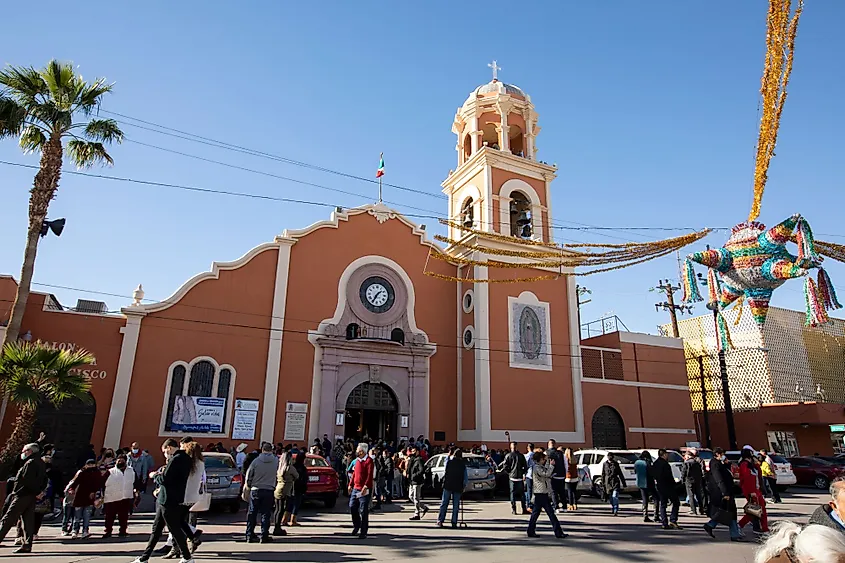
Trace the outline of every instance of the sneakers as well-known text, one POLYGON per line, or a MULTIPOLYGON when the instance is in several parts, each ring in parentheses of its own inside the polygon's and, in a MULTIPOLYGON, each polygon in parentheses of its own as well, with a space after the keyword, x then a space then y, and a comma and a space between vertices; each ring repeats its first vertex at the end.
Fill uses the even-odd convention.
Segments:
POLYGON ((174 548, 161 558, 166 559, 175 559, 175 558, 180 556, 180 553, 174 548))
POLYGON ((262 536, 260 539, 260 543, 264 544, 267 543, 271 543, 272 541, 272 537, 268 536, 262 536))
POLYGON ((70 531, 63 530, 60 535, 62 537, 71 537, 72 535, 70 531))
POLYGON ((669 527, 670 529, 679 530, 683 528, 676 522, 670 522, 669 525, 669 527))
POLYGON ((31 553, 31 547, 30 545, 22 544, 19 548, 15 549, 12 553, 16 554, 20 554, 31 553))
POLYGON ((415 521, 413 520, 420 520, 421 518, 421 516, 417 514, 409 518, 409 520, 415 521))
POLYGON ((429 511, 429 507, 425 505, 422 505, 421 509, 422 511, 421 518, 425 516, 429 511))
POLYGON ((141 557, 139 557, 135 559, 130 563, 148 563, 148 559, 144 559, 141 557))

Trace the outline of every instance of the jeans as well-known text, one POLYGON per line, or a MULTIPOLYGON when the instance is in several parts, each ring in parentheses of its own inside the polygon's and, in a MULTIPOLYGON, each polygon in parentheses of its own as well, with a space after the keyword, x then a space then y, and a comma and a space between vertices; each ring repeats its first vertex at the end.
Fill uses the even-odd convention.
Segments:
POLYGON ((700 482, 695 482, 685 481, 685 487, 691 513, 692 512, 697 512, 703 515, 703 491, 700 482))
POLYGON ((376 488, 376 492, 375 496, 373 500, 376 506, 380 506, 383 499, 386 499, 387 495, 387 477, 381 477, 375 482, 376 488))
POLYGON ((552 477, 551 481, 553 493, 553 498, 550 499, 552 504, 552 508, 557 508, 559 504, 563 504, 566 497, 565 485, 566 485, 564 478, 556 478, 552 477))
POLYGON ((525 493, 524 497, 525 499, 525 503, 529 509, 533 509, 533 478, 529 477, 525 477, 525 493))
POLYGON ((536 532, 536 523, 539 517, 541 511, 545 511, 548 517, 553 526, 555 535, 560 538, 563 534, 559 521, 556 516, 553 508, 551 504, 551 500, 549 494, 543 493, 538 493, 534 495, 534 509, 529 520, 528 531, 528 536, 533 536, 536 532))
POLYGON ((287 512, 294 516, 296 516, 301 505, 303 500, 304 494, 302 493, 297 493, 287 498, 287 512))
POLYGON ((776 477, 765 477, 764 480, 768 485, 770 490, 771 490, 773 499, 775 503, 781 503, 781 498, 779 492, 777 488, 777 481, 776 477))
POLYGON ((452 503, 452 508, 451 523, 452 527, 457 527, 458 519, 458 514, 461 495, 461 492, 454 492, 444 489, 442 495, 441 503, 439 513, 438 522, 444 523, 450 499, 452 503))
POLYGON ((148 561, 161 537, 165 525, 173 535, 174 543, 180 554, 189 554, 190 550, 187 544, 187 538, 182 530, 181 523, 184 513, 181 506, 167 507, 156 503, 156 511, 151 534, 147 546, 139 559, 142 561, 148 561))
POLYGON ((370 500, 371 495, 361 496, 361 489, 354 489, 350 497, 349 504, 354 530, 359 531, 361 536, 366 536, 368 529, 368 520, 370 500))
POLYGON ((519 501, 523 513, 526 513, 526 507, 524 485, 521 480, 517 481, 511 479, 509 480, 510 500, 512 506, 512 510, 516 511, 516 502, 519 501))
POLYGON ((658 516, 658 498, 656 494, 653 490, 646 488, 639 488, 640 493, 642 502, 642 513, 644 518, 649 518, 649 504, 650 500, 653 500, 655 505, 654 508, 654 514, 655 520, 658 516))
POLYGON ((677 492, 673 490, 671 491, 658 491, 659 501, 659 518, 665 527, 671 522, 677 524, 680 506, 680 500, 677 492), (671 500, 672 505, 671 514, 667 520, 667 512, 668 504, 671 500))
POLYGON ((567 505, 577 505, 577 491, 578 481, 566 481, 567 505))
POLYGON ((93 514, 93 506, 88 506, 84 507, 74 507, 73 530, 74 533, 80 533, 80 525, 82 528, 82 533, 85 534, 89 532, 89 528, 90 520, 93 514))
MULTIPOLYGON (((738 524, 736 520, 732 520, 729 525, 730 533, 731 538, 737 538, 740 536, 740 532, 738 524)), ((706 525, 711 528, 715 528, 718 526, 718 522, 712 518, 706 525)))
POLYGON ((262 537, 268 537, 270 533, 270 524, 275 502, 272 490, 259 489, 250 491, 250 498, 246 529, 246 537, 249 538, 253 536, 258 517, 260 515, 262 537))
POLYGON ((609 501, 611 505, 612 511, 615 515, 619 509, 619 489, 615 489, 610 492, 609 497, 609 501))
POLYGON ((420 516, 422 512, 428 511, 428 507, 423 503, 421 501, 423 484, 410 484, 409 499, 414 507, 414 516, 420 516))

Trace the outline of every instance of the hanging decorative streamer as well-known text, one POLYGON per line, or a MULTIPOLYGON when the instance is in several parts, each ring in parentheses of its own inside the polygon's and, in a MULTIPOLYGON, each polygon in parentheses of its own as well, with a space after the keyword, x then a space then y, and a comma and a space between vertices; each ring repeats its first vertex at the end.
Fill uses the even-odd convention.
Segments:
POLYGON ((805 280, 804 286, 806 306, 806 316, 805 325, 815 327, 829 322, 829 318, 827 314, 826 310, 815 283, 812 278, 808 276, 805 280))
POLYGON ((703 299, 700 294, 697 281, 692 263, 689 259, 686 259, 683 270, 683 303, 701 302, 703 299))
POLYGON ((487 279, 463 278, 435 273, 426 270, 423 273, 428 276, 447 281, 457 282, 474 283, 526 283, 556 279, 561 276, 556 275, 545 275, 530 277, 507 279, 487 279))
POLYGON ((796 228, 795 237, 798 248, 798 259, 804 263, 810 263, 815 264, 820 262, 820 258, 815 249, 813 234, 811 228, 805 218, 801 217, 796 224, 796 228))
POLYGON ((745 297, 743 293, 743 295, 739 297, 734 308, 737 312, 736 318, 733 324, 735 326, 739 325, 742 315, 744 308, 745 297))
POLYGON ((718 349, 721 351, 727 351, 733 347, 729 329, 726 321, 721 312, 717 312, 717 321, 718 333, 717 337, 718 343, 718 349))
POLYGON ((719 302, 718 287, 719 287, 716 270, 708 267, 708 295, 707 308, 713 310, 717 309, 719 302))
POLYGON ((814 246, 817 250, 819 254, 841 262, 845 262, 845 245, 840 244, 814 240, 814 246))
POLYGON ((753 221, 759 216, 762 197, 766 185, 768 169, 776 144, 780 120, 787 94, 787 87, 792 69, 794 54, 794 45, 798 23, 803 7, 803 0, 799 0, 797 8, 790 21, 791 0, 770 0, 767 22, 767 44, 764 71, 761 81, 762 113, 757 145, 754 178, 754 193, 752 207, 747 220, 753 221))
POLYGON ((843 308, 839 302, 836 295, 835 289, 827 273, 823 268, 819 268, 818 271, 817 282, 819 295, 827 311, 843 308))

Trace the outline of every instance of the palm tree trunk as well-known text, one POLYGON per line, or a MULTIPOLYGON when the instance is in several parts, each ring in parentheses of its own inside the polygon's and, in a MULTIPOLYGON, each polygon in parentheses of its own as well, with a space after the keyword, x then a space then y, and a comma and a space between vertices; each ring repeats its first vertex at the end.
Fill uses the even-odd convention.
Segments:
POLYGON ((10 475, 15 459, 20 453, 23 446, 30 442, 35 419, 35 411, 32 407, 21 406, 15 421, 14 429, 8 440, 0 453, 0 478, 5 479, 10 475))
POLYGON ((41 228, 46 218, 50 201, 54 198, 60 180, 63 149, 60 136, 52 136, 42 148, 42 152, 39 171, 35 177, 33 187, 30 192, 29 213, 29 225, 23 263, 14 304, 3 344, 16 341, 19 334, 30 291, 41 228))

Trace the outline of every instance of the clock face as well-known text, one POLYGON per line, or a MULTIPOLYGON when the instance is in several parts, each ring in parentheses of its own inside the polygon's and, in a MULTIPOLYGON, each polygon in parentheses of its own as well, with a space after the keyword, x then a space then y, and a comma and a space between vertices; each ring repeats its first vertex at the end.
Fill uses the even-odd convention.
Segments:
POLYGON ((391 309, 395 301, 395 294, 394 289, 390 282, 383 278, 378 276, 373 276, 366 279, 362 284, 360 290, 360 297, 363 305, 370 311, 376 313, 383 313, 391 309))

